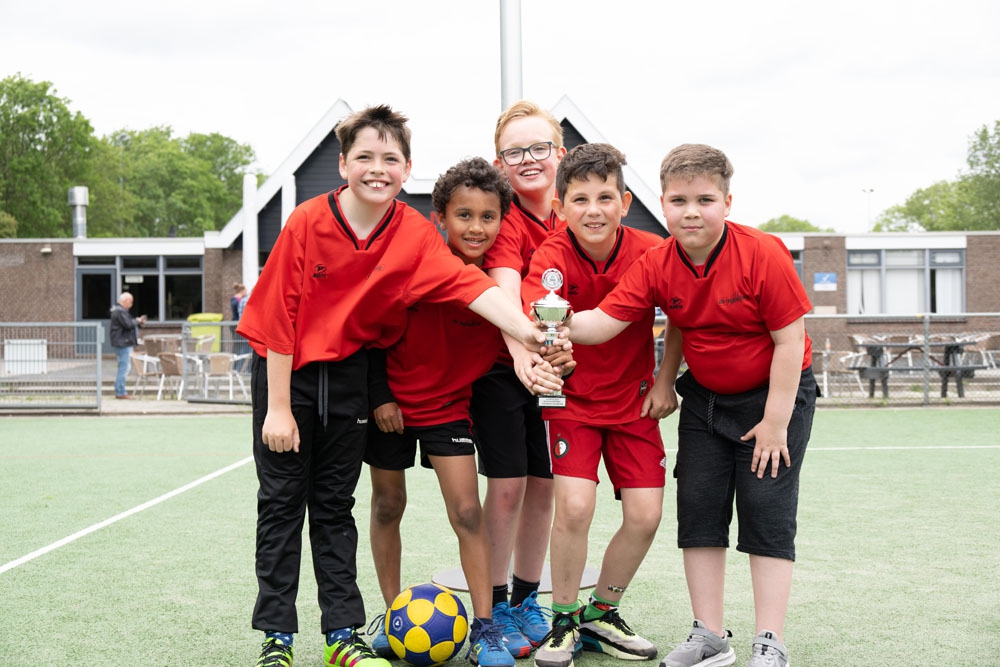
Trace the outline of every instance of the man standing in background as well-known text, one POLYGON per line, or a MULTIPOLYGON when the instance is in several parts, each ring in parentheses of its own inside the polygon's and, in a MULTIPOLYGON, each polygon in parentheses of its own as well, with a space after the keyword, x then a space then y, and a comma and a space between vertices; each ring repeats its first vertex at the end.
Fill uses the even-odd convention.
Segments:
POLYGON ((138 327, 144 326, 147 320, 145 314, 133 319, 129 311, 134 301, 133 295, 128 292, 124 292, 119 296, 118 303, 111 308, 110 317, 110 340, 117 353, 117 373, 114 387, 116 399, 127 399, 131 397, 126 393, 126 378, 128 373, 131 352, 137 342, 138 327))

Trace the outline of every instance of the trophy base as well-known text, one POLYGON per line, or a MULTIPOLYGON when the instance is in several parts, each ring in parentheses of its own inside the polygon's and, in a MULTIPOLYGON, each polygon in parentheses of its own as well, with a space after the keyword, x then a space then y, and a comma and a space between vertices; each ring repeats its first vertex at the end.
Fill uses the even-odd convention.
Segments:
POLYGON ((537 404, 539 408, 564 408, 566 405, 566 396, 559 394, 557 395, 539 395, 537 398, 537 404))

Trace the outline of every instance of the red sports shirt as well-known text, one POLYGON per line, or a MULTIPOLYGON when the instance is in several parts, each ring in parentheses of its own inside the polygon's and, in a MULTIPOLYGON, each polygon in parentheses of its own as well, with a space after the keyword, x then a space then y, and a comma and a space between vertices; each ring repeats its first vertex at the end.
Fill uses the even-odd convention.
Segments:
MULTIPOLYGON (((652 384, 654 363, 653 325, 654 311, 651 303, 624 331, 610 341, 597 345, 578 345, 573 348, 576 369, 566 381, 564 389, 567 399, 565 408, 543 410, 543 419, 568 419, 594 424, 616 424, 639 419, 644 396, 652 384)), ((564 284, 556 293, 568 301, 575 311, 595 309, 618 282, 635 260, 663 240, 658 235, 622 225, 619 230, 613 251, 603 263, 589 257, 568 228, 557 233, 539 247, 532 258, 529 274, 522 283, 522 300, 530 316, 530 303, 549 293, 541 284, 541 273, 550 268, 558 269, 563 274, 564 284)))
POLYGON ((405 426, 433 426, 469 418, 469 405, 472 393, 472 383, 487 372, 493 365, 502 343, 501 333, 494 325, 467 309, 451 303, 440 304, 420 302, 410 308, 407 327, 399 341, 386 350, 386 372, 389 388, 402 413, 405 426))
MULTIPOLYGON (((774 345, 769 332, 783 328, 809 311, 811 306, 788 250, 777 237, 727 221, 719 243, 705 264, 696 268, 674 238, 669 238, 635 262, 616 288, 599 304, 602 311, 619 320, 634 321, 644 316, 651 305, 660 305, 672 325, 682 331, 684 359, 697 381, 712 391, 722 394, 740 393, 764 385, 768 380, 774 345)), ((803 370, 811 364, 811 341, 807 334, 802 365, 803 370)))
POLYGON ((465 307, 495 283, 475 266, 467 266, 451 253, 438 232, 424 216, 397 199, 367 239, 359 241, 340 209, 336 191, 310 199, 294 209, 277 240, 250 297, 237 329, 263 357, 268 349, 293 356, 293 370, 315 361, 335 361, 348 357, 363 346, 386 347, 396 341, 405 329, 407 307, 421 300, 432 302, 455 301, 465 307))
POLYGON ((485 255, 483 266, 484 270, 501 267, 514 269, 520 273, 522 278, 526 276, 531 258, 535 251, 549 236, 566 227, 566 222, 559 219, 552 211, 546 220, 541 220, 521 207, 516 195, 509 211, 504 218, 495 242, 485 255))
MULTIPOLYGON (((485 255, 483 265, 484 270, 495 268, 510 268, 518 271, 523 279, 527 274, 530 261, 537 247, 553 234, 566 227, 566 222, 559 219, 552 211, 546 220, 542 220, 522 208, 516 195, 508 213, 504 218, 495 242, 485 255)), ((514 364, 508 348, 503 345, 497 360, 509 366, 514 364)))

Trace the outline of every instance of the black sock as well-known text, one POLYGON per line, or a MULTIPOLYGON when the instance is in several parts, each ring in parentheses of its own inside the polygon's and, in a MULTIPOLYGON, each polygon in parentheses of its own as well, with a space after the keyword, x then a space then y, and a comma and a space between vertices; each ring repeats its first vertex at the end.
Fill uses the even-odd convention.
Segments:
POLYGON ((498 586, 493 586, 492 601, 493 607, 500 603, 506 603, 508 600, 508 588, 506 584, 498 586))
POLYGON ((540 582, 529 582, 522 580, 515 575, 513 577, 510 604, 511 608, 519 605, 534 592, 538 591, 540 582))

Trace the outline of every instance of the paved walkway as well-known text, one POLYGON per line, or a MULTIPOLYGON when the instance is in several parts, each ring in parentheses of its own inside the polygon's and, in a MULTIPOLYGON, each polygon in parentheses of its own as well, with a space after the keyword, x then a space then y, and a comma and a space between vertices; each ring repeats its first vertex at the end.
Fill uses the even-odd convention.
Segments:
POLYGON ((115 399, 113 395, 106 394, 102 397, 100 414, 105 415, 156 415, 189 414, 250 414, 252 406, 243 404, 193 402, 171 399, 155 400, 155 390, 154 397, 124 400, 115 399))

